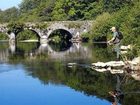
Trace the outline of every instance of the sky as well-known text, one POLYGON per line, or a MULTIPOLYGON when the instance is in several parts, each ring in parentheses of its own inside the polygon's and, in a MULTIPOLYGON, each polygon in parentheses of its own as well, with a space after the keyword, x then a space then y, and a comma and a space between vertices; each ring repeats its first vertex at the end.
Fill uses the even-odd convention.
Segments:
POLYGON ((21 2, 23 0, 0 0, 0 9, 3 10, 10 8, 14 6, 18 7, 18 6, 21 2))

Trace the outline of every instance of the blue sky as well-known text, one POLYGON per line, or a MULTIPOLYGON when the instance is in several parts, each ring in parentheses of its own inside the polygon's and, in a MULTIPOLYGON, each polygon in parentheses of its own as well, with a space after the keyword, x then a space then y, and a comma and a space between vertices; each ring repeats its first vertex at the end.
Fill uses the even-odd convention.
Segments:
POLYGON ((18 7, 18 6, 21 2, 23 0, 0 0, 0 9, 4 10, 14 6, 18 7))

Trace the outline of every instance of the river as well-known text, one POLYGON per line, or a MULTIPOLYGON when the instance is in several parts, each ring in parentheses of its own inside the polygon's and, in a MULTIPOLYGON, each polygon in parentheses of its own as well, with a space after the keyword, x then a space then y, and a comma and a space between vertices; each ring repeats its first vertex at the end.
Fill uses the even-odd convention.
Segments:
POLYGON ((119 73, 113 74, 109 71, 103 72, 99 72, 91 68, 90 69, 90 64, 100 61, 105 62, 110 61, 115 59, 116 55, 112 51, 111 47, 106 47, 91 45, 80 43, 73 43, 63 46, 47 44, 40 45, 39 43, 18 43, 17 45, 13 44, 9 44, 5 42, 1 42, 0 49, 0 105, 112 105, 112 98, 108 92, 115 90, 119 80, 120 87, 124 94, 124 97, 118 103, 122 105, 140 105, 140 81, 136 80, 132 77, 123 73, 119 73))

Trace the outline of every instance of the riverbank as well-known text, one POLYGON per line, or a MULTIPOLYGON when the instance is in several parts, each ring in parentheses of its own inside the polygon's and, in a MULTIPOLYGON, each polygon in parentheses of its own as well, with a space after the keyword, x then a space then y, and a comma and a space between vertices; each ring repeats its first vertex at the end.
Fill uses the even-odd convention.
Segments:
POLYGON ((37 40, 24 40, 22 41, 18 41, 21 42, 40 42, 37 40))
POLYGON ((10 40, 0 40, 0 42, 8 42, 10 40))
POLYGON ((111 74, 120 74, 125 73, 129 74, 134 78, 137 80, 140 80, 140 57, 136 57, 138 58, 135 58, 131 61, 126 61, 128 60, 124 61, 116 61, 102 62, 92 63, 92 69, 93 69, 99 72, 103 72, 110 71, 111 74))

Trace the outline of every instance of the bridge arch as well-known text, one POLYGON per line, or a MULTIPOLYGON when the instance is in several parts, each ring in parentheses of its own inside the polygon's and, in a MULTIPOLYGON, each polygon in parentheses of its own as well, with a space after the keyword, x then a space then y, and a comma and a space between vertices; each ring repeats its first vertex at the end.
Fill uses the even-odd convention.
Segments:
POLYGON ((60 34, 65 35, 63 34, 67 34, 70 39, 71 39, 73 35, 72 34, 69 30, 62 28, 57 28, 59 29, 50 30, 48 33, 48 38, 52 36, 51 35, 57 31, 60 31, 60 34))
POLYGON ((20 31, 16 34, 16 40, 18 40, 18 38, 21 38, 21 40, 29 40, 31 38, 36 39, 34 40, 40 41, 40 35, 38 34, 39 33, 32 29, 25 29, 20 31), (19 36, 22 35, 21 37, 19 36), (28 35, 26 35, 27 33, 28 35), (25 32, 25 33, 24 34, 24 32, 25 32), (31 35, 29 35, 29 34, 30 34, 31 35))
POLYGON ((68 30, 60 29, 55 29, 57 30, 53 30, 52 33, 51 32, 48 38, 48 40, 52 40, 54 41, 49 41, 49 43, 53 50, 55 50, 57 52, 61 51, 65 51, 69 49, 70 48, 72 44, 70 40, 71 40, 72 36, 72 35, 68 30), (55 36, 58 36, 56 40, 59 40, 55 42, 53 39, 55 36))
POLYGON ((69 33, 70 36, 73 36, 73 34, 70 28, 68 27, 64 24, 57 22, 59 23, 55 23, 49 26, 47 29, 48 33, 47 31, 47 37, 49 37, 54 31, 58 30, 62 30, 68 33, 69 33))

